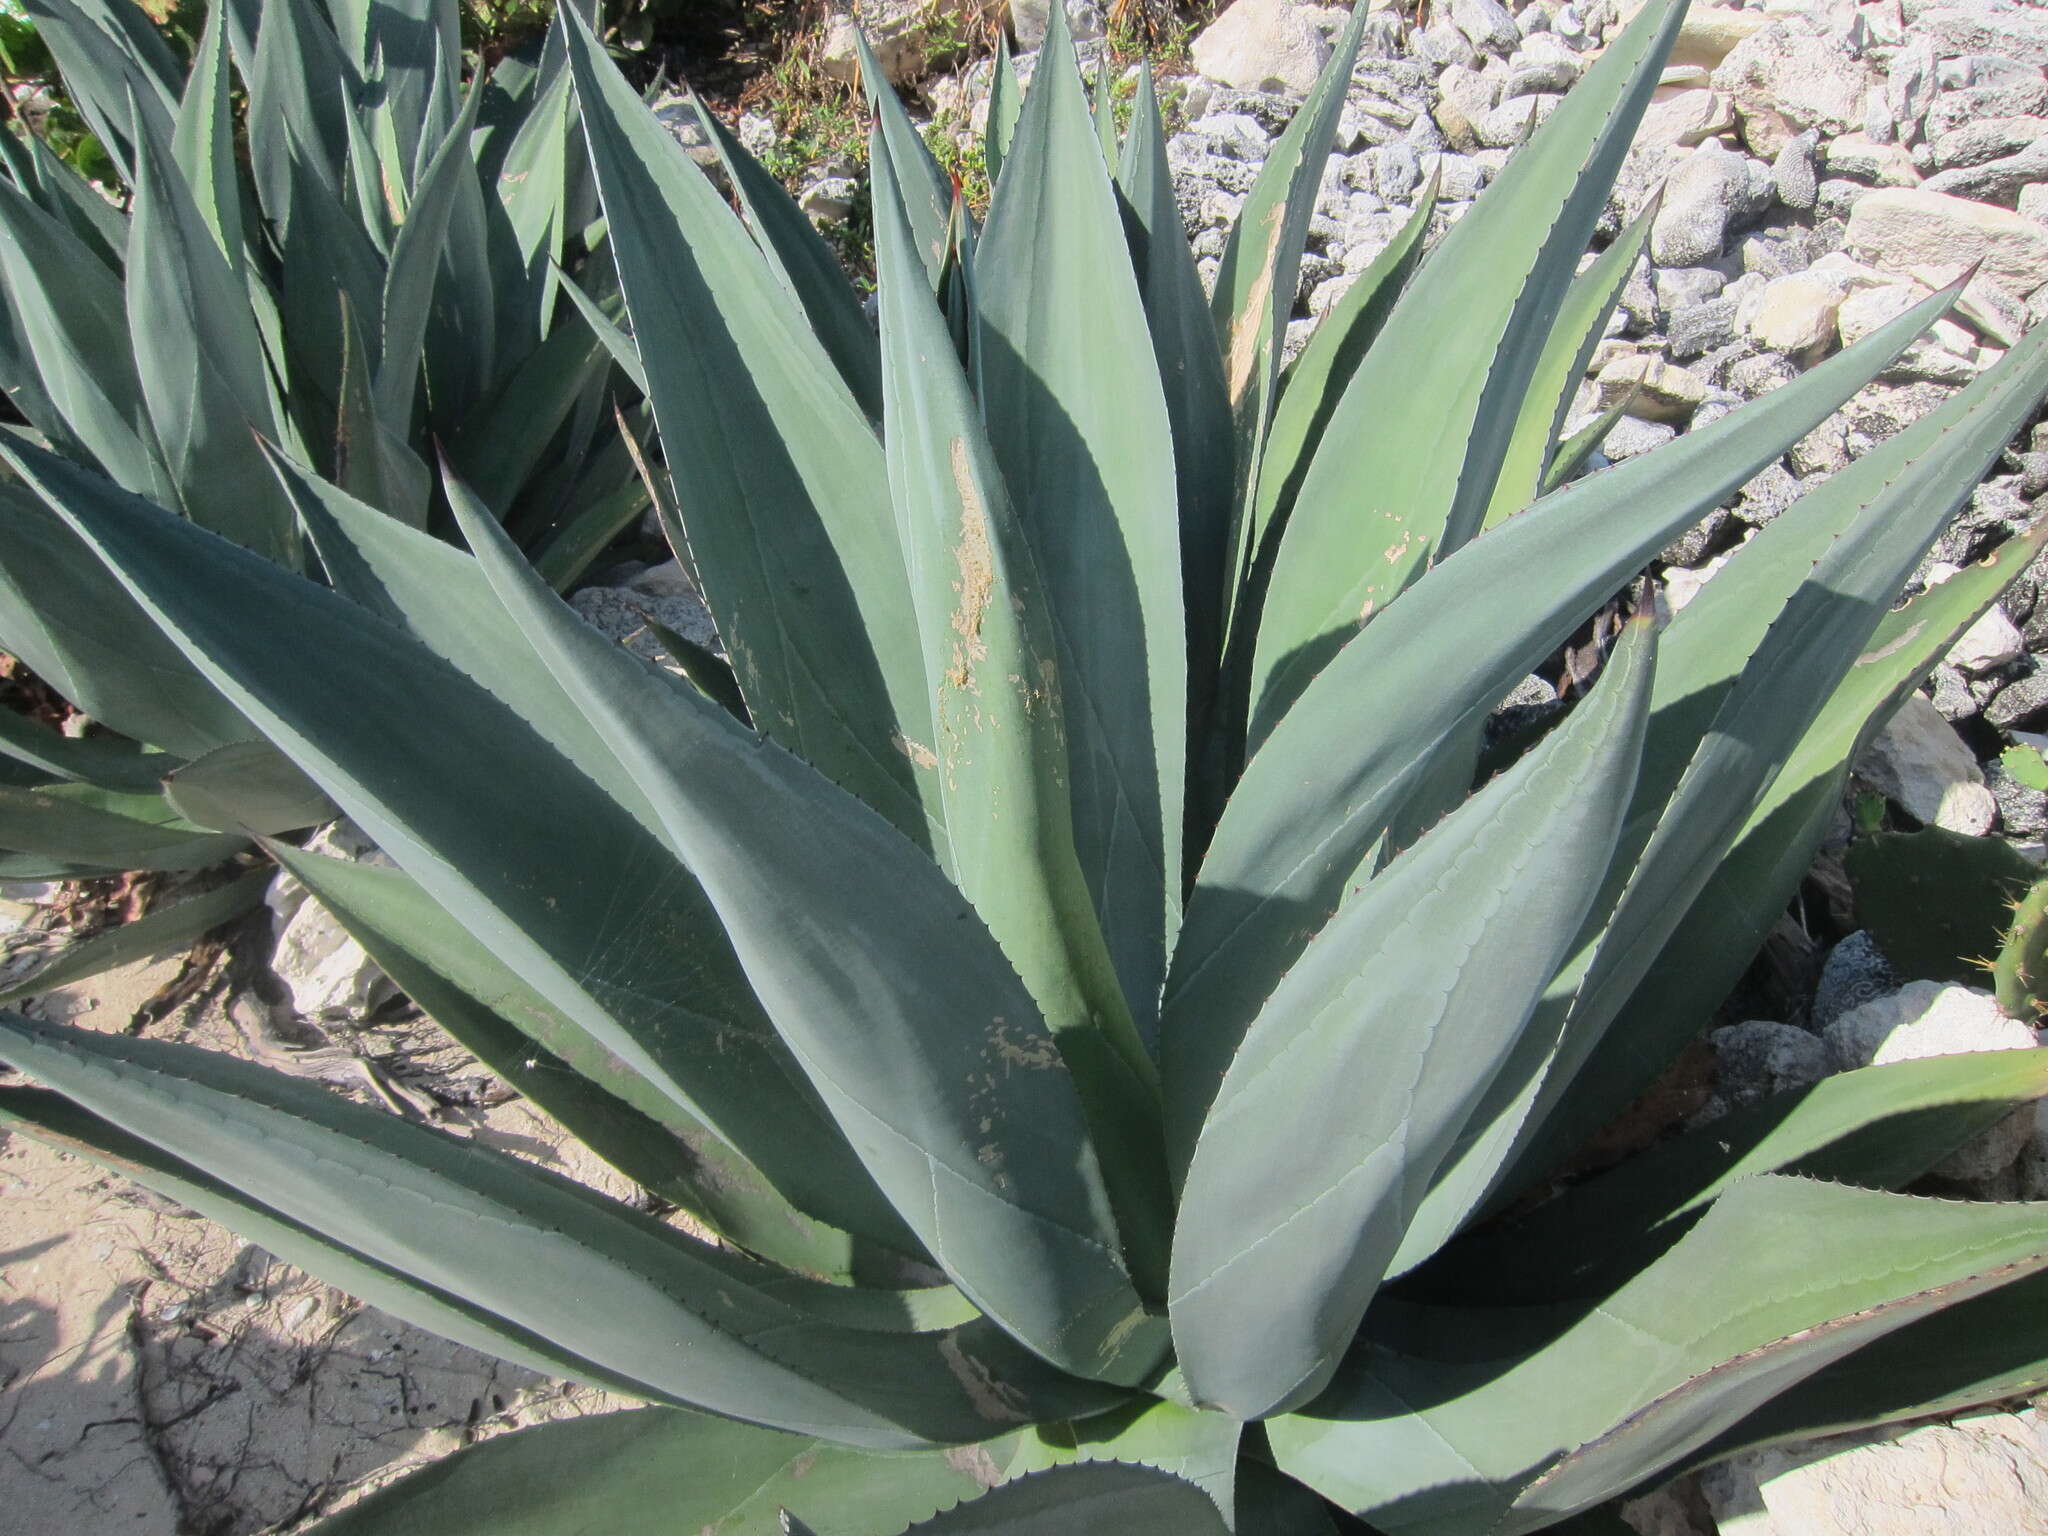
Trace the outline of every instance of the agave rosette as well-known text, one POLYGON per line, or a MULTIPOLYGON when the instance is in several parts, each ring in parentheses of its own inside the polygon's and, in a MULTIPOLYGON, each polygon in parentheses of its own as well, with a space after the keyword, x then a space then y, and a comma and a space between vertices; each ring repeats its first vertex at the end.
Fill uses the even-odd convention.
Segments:
POLYGON ((452 471, 465 554, 274 453, 273 469, 331 584, 323 587, 29 445, 6 456, 182 657, 390 853, 394 871, 272 848, 440 1023, 629 1176, 722 1235, 711 1244, 525 1163, 244 1064, 169 1045, 4 1020, 0 1056, 47 1086, 0 1090, 0 1114, 121 1169, 390 1311, 478 1348, 656 1406, 490 1441, 377 1494, 325 1527, 339 1532, 641 1530, 985 1531, 1512 1532, 1552 1527, 1677 1468, 1767 1440, 1986 1400, 2048 1380, 2048 1211, 1895 1192, 2048 1085, 2036 1052, 1874 1067, 1749 1109, 1537 1203, 1519 1202, 1678 1054, 1726 991, 1803 874, 1862 740, 2036 552, 2036 534, 1894 609, 1920 556, 2048 389, 2042 336, 1779 516, 1680 614, 1636 613, 1589 693, 1542 737, 1479 760, 1494 705, 1670 543, 1886 368, 1955 298, 1945 292, 1771 395, 1656 452, 1576 480, 1560 419, 1643 235, 1576 271, 1683 11, 1654 0, 1426 257, 1427 208, 1283 369, 1298 259, 1364 13, 1263 171, 1208 299, 1183 239, 1149 85, 1112 159, 1057 16, 1028 97, 999 72, 989 220, 976 230, 890 96, 875 100, 879 337, 788 201, 731 147, 744 218, 709 185, 572 18, 564 52, 685 548, 729 653, 657 670, 580 623, 452 471))
MULTIPOLYGON (((0 385, 42 445, 289 568, 303 565, 301 526, 261 447, 262 439, 410 526, 453 532, 427 463, 436 441, 555 585, 566 588, 647 504, 628 434, 652 435, 643 401, 614 371, 602 328, 616 288, 583 241, 597 214, 586 159, 579 153, 560 28, 533 59, 510 59, 463 91, 456 0, 215 4, 187 62, 130 0, 34 0, 27 9, 62 70, 68 92, 131 192, 118 204, 34 138, 0 133, 0 385), (564 291, 565 267, 593 288, 564 291)), ((246 845, 241 831, 279 832, 325 818, 333 810, 163 638, 96 561, 19 484, 0 485, 0 511, 22 531, 0 546, 0 643, 102 728, 76 744, 9 713, 0 727, 0 862, 22 878, 203 867, 246 845), (223 821, 215 784, 235 791, 246 820, 223 821)))

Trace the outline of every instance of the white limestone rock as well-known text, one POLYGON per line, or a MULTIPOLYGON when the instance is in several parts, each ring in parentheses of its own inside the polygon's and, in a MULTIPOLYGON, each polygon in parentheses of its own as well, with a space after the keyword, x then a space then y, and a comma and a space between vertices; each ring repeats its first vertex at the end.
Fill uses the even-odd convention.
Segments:
MULTIPOLYGON (((1919 981, 1844 1013, 1822 1032, 1840 1070, 1983 1051, 2040 1049, 2040 1041, 2033 1028, 2004 1014, 1991 994, 1951 983, 1919 981)), ((1931 1170, 1935 1175, 1960 1183, 1982 1185, 2009 1170, 2028 1146, 2036 1123, 2031 1105, 1980 1134, 1931 1170)))
POLYGON ((1967 835, 1988 833, 1996 818, 1996 805, 1972 751, 1930 701, 1916 692, 1907 697, 1855 763, 1855 773, 1869 785, 1922 822, 1967 835))
POLYGON ((1850 253, 1886 271, 1904 274, 1922 265, 1966 266, 1981 263, 1981 272, 2017 292, 2030 293, 2048 281, 2048 226, 2017 212, 1922 188, 1884 188, 1858 200, 1848 219, 1845 241, 1850 253))
POLYGON ((1847 132, 1862 122, 1866 92, 1877 80, 1843 45, 1798 16, 1773 20, 1735 45, 1713 71, 1713 84, 1734 100, 1746 144, 1758 155, 1773 157, 1786 141, 1808 128, 1819 128, 1827 137, 1847 132))
POLYGON ((1963 1531, 1991 1536, 2048 1536, 2048 1413, 2032 1408, 2018 1413, 1977 1414, 1948 1423, 1869 1432, 1744 1453, 1708 1469, 1699 1480, 1721 1536, 1954 1536, 1963 1531))
POLYGON ((1331 45, 1325 34, 1290 0, 1236 0, 1194 39, 1192 61, 1203 75, 1241 90, 1281 92, 1305 97, 1331 55, 1331 45))

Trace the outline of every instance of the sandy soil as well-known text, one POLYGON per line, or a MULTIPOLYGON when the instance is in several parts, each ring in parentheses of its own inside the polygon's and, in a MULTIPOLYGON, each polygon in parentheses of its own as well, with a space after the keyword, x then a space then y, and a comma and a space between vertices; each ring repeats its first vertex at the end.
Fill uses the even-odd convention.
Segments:
MULTIPOLYGON (((604 1394, 544 1379, 426 1334, 356 1302, 223 1229, 79 1158, 0 1131, 0 1511, 0 1528, 43 1536, 229 1536, 291 1526, 473 1439, 531 1422, 625 1406, 604 1394)), ((35 1012, 92 1028, 122 1030, 181 967, 176 959, 130 967, 35 1001, 35 1012)), ((463 1118, 498 1145, 552 1157, 562 1133, 522 1102, 493 1104, 463 1118)), ((151 1028, 152 1034, 219 1046, 233 1042, 216 1004, 151 1028)), ((417 1045, 432 1053, 431 1026, 413 1023, 417 1045)), ((564 1170, 602 1176, 572 1159, 564 1170)))

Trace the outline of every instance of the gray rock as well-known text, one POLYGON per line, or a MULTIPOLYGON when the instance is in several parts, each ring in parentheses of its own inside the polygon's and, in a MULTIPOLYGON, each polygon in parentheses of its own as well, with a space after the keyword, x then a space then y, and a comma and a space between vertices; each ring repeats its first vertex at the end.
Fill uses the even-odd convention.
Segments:
POLYGON ((1315 288, 1336 277, 1343 269, 1340 263, 1311 252, 1306 252, 1301 259, 1297 288, 1297 302, 1306 301, 1315 288))
POLYGON ((1558 713, 1565 708, 1552 685, 1540 676, 1530 674, 1524 678, 1490 714, 1485 725, 1485 737, 1490 742, 1506 739, 1558 713))
POLYGON ((859 194, 859 182, 849 177, 827 176, 809 183, 799 194, 798 205, 813 225, 843 221, 851 216, 859 194))
POLYGON ((1819 155, 1825 177, 1850 179, 1874 186, 1912 186, 1921 181, 1921 173, 1912 155, 1898 145, 1875 142, 1860 134, 1850 134, 1828 142, 1819 155))
POLYGON ((1420 155, 1420 170, 1425 177, 1434 172, 1439 176, 1439 200, 1445 202, 1467 201, 1478 196, 1490 179, 1485 166, 1467 154, 1445 153, 1420 155))
POLYGON ((1936 66, 1937 85, 1946 91, 1974 86, 2028 83, 2040 77, 2042 71, 2015 58, 1993 54, 1976 54, 1942 58, 1936 66))
POLYGON ((1840 940, 1830 951, 1820 973, 1810 1014, 1812 1029, 1821 1032, 1843 1015, 1872 1000, 1895 991, 1900 981, 1874 936, 1862 929, 1840 940))
POLYGON ((698 118, 694 106, 683 97, 668 97, 657 102, 652 109, 656 118, 685 150, 693 162, 722 188, 727 183, 723 163, 716 147, 711 143, 698 118))
MULTIPOLYGON (((305 1019, 362 1018, 396 997, 399 991, 345 928, 293 876, 282 872, 273 879, 266 900, 276 917, 277 935, 269 966, 288 990, 294 1013, 305 1019)), ((389 868, 391 863, 352 822, 341 820, 320 829, 304 844, 308 851, 389 868)))
POLYGON ((1859 202, 1876 190, 1858 181, 1842 178, 1827 178, 1818 185, 1814 205, 1814 212, 1823 217, 1846 218, 1859 202))
POLYGON ((2001 829, 2009 837, 2032 838, 2048 834, 2048 793, 2028 787, 2015 779, 1995 757, 1985 764, 1985 779, 1998 808, 2001 829))
POLYGON ((2014 208, 2022 191, 2048 179, 2048 137, 2035 141, 2019 153, 1986 162, 1943 171, 1927 179, 1925 186, 1928 190, 2014 208))
POLYGON ((1310 316, 1319 321, 1327 317, 1329 312, 1358 280, 1361 273, 1342 271, 1317 284, 1306 300, 1310 316))
POLYGON ((1814 429, 1789 450, 1787 460, 1793 472, 1804 478, 1831 475, 1845 469, 1851 461, 1845 426, 1839 420, 1831 420, 1814 429))
POLYGON ((1777 154, 1772 167, 1773 184, 1778 201, 1787 207, 1800 211, 1810 210, 1814 206, 1818 185, 1815 157, 1818 135, 1813 129, 1786 141, 1777 154))
POLYGON ((1974 166, 2016 153, 2035 143, 2048 129, 2048 122, 2039 117, 2014 117, 1998 119, 1982 119, 1965 124, 1936 136, 1929 145, 1932 162, 1939 169, 1974 166))
POLYGON ((1669 320, 1667 345, 1669 353, 1675 360, 1686 361, 1701 357, 1736 340, 1739 334, 1736 299, 1723 297, 1674 311, 1669 320))
MULTIPOLYGON (((970 7, 961 0, 863 0, 857 25, 850 5, 835 2, 818 57, 819 72, 844 84, 853 85, 860 78, 856 29, 864 32, 886 77, 898 86, 922 79, 931 69, 945 62, 933 45, 944 33, 938 23, 965 21, 970 7)), ((1101 36, 1100 13, 1095 12, 1093 33, 1077 31, 1077 36, 1101 36)), ((1084 0, 1081 6, 1069 9, 1094 11, 1093 0, 1084 0)))
MULTIPOLYGON (((1707 559, 1722 542, 1730 520, 1730 514, 1726 510, 1716 509, 1676 539, 1658 557, 1664 564, 1685 567, 1697 566, 1707 559)), ((1608 440, 1602 447, 1611 460, 1625 456, 1614 453, 1612 433, 1608 440)), ((1631 424, 1632 418, 1625 418, 1617 427, 1631 424)), ((1672 430, 1666 426, 1664 440, 1668 441, 1672 430)), ((1634 425, 1647 427, 1653 424, 1635 423, 1634 425)))
POLYGON ((1407 198, 1419 188, 1423 180, 1423 171, 1420 159, 1414 149, 1405 143, 1396 143, 1382 146, 1368 153, 1373 188, 1379 196, 1390 201, 1407 198))
POLYGON ((1626 281, 1617 301, 1617 312, 1625 318, 1627 331, 1631 334, 1642 335, 1656 329, 1660 306, 1652 276, 1645 272, 1639 264, 1626 281))
MULTIPOLYGON (((1937 712, 1953 725, 1978 716, 1981 707, 1966 680, 1958 669, 1945 665, 1936 667, 1933 676, 1932 703, 1937 712)), ((2000 809, 2002 823, 2008 831, 2012 830, 2010 819, 2005 814, 2004 805, 1992 772, 1996 765, 1995 761, 1986 771, 1986 780, 2000 809)))
POLYGON ((1660 267, 1697 266, 1720 256, 1730 222, 1749 200, 1750 175, 1746 159, 1709 142, 1692 151, 1667 180, 1664 202, 1653 222, 1648 244, 1652 261, 1660 267))
POLYGON ((1925 115, 1925 133, 1930 140, 1977 120, 2048 114, 2048 80, 2036 78, 2032 80, 1970 87, 1941 93, 1930 102, 1925 115))
POLYGON ((1892 385, 1877 383, 1857 390, 1840 416, 1849 430, 1849 449, 1855 453, 1870 453, 1870 449, 1902 431, 1949 399, 1947 390, 1927 383, 1892 385))
POLYGON ((1253 118, 1272 136, 1277 136, 1285 130, 1298 112, 1300 101, 1282 92, 1248 89, 1242 90, 1216 86, 1205 106, 1202 115, 1213 113, 1239 113, 1253 118))
POLYGON ((1745 403, 1742 398, 1718 386, 1709 388, 1706 398, 1696 409, 1689 427, 1694 430, 1710 425, 1737 410, 1745 403))
POLYGON ((1313 335, 1317 322, 1314 318, 1301 318, 1289 321, 1283 336, 1282 356, 1283 364, 1291 362, 1305 349, 1313 335))
POLYGON ((2030 1536, 2041 1529, 2040 1513, 2048 1507, 2048 1412, 2035 1408, 2019 1413, 1979 1413, 1917 1427, 1874 1430, 1746 1452, 1706 1470, 1697 1483, 1719 1530, 1727 1536, 1947 1536, 1973 1529, 1987 1536, 2030 1536))
POLYGON ((1876 143, 1891 144, 1899 141, 1899 127, 1891 115, 1886 94, 1881 86, 1872 86, 1866 92, 1862 130, 1866 138, 1876 143))
POLYGON ((1191 148, 1192 142, 1177 138, 1169 143, 1169 160, 1177 199, 1184 223, 1193 228, 1202 227, 1198 216, 1208 193, 1218 189, 1241 196, 1250 192, 1257 179, 1258 167, 1191 148))
MULTIPOLYGON (((2018 476, 2000 476, 1978 487, 1967 506, 1957 514, 1933 546, 1933 557, 1954 566, 1965 565, 1985 554, 1991 546, 2022 530, 2030 519, 2030 508, 2017 494, 2018 476)), ((1923 386, 1930 395, 1935 392, 1933 386, 1923 386)))
POLYGON ((1706 399, 1707 384, 1689 370, 1651 355, 1618 355, 1599 368, 1597 379, 1602 407, 1628 399, 1628 414, 1642 420, 1681 423, 1689 420, 1694 410, 1706 399))
POLYGON ((1415 59, 1403 58, 1369 59, 1360 60, 1353 73, 1354 89, 1392 100, 1405 102, 1425 112, 1436 74, 1428 63, 1415 59))
POLYGON ((1522 34, 1511 13, 1496 0, 1450 0, 1449 11, 1451 21, 1475 48, 1496 53, 1504 58, 1513 52, 1522 41, 1522 34))
POLYGON ((2021 482, 2023 495, 2032 500, 2048 492, 2048 452, 2036 451, 2016 456, 2021 468, 2021 482))
POLYGON ((2002 687, 1984 710, 1984 717, 1993 726, 2008 731, 2018 728, 2035 729, 2048 721, 2048 670, 2009 683, 2002 687))
POLYGON ((1357 114, 1359 134, 1367 141, 1376 144, 1399 141, 1426 111, 1420 112, 1408 104, 1369 94, 1353 96, 1349 106, 1357 114))
POLYGON ((1986 3, 1941 6, 1923 10, 1914 22, 1915 32, 1929 43, 1937 57, 1946 59, 1974 55, 1994 55, 2036 72, 2048 67, 2048 17, 2028 6, 1997 10, 1986 3))
POLYGON ((1858 202, 1846 234, 1852 255, 1882 270, 1904 273, 1923 265, 1962 266, 1981 261, 1983 272, 2016 292, 2030 293, 2048 279, 2048 228, 2015 212, 1924 188, 1881 188, 1858 202))
MULTIPOLYGON (((2035 611, 2040 595, 2041 558, 2037 556, 2034 562, 2010 583, 2000 598, 1998 605, 2014 623, 2023 625, 2027 623, 2035 611)), ((2033 499, 2030 493, 2026 499, 2033 499)))
POLYGON ((1900 141, 1909 142, 1915 136, 1935 92, 1935 63, 1931 47, 1923 39, 1913 38, 1894 55, 1885 85, 1886 102, 1900 141))
POLYGON ((1477 145, 1479 128, 1500 101, 1500 81, 1496 78, 1462 66, 1454 65, 1445 69, 1439 80, 1433 116, 1449 144, 1455 149, 1469 150, 1477 145))
POLYGON ((742 146, 751 154, 758 158, 770 153, 779 141, 779 134, 773 119, 762 113, 750 112, 741 115, 735 132, 742 146))
POLYGON ((1529 674, 1522 679, 1501 703, 1501 709, 1555 703, 1558 697, 1555 687, 1537 674, 1529 674))
POLYGON ((1868 69, 1845 50, 1839 42, 1788 18, 1779 18, 1737 44, 1713 72, 1713 85, 1735 101, 1746 143, 1758 154, 1774 156, 1785 141, 1802 130, 1815 127, 1830 135, 1846 132, 1862 118, 1866 91, 1875 81, 1868 69))
POLYGON ((1270 147, 1270 136, 1258 119, 1241 112, 1212 112, 1188 125, 1186 133, 1207 139, 1212 152, 1242 161, 1263 162, 1270 147))
POLYGON ((1979 676, 1998 670, 2021 658, 2025 653, 2023 638, 2019 630, 2000 608, 1994 605, 1976 620, 1948 651, 1945 660, 1969 676, 1979 676))
POLYGON ((1841 290, 1818 275, 1801 273, 1769 280, 1754 306, 1745 308, 1743 314, 1748 332, 1762 348, 1811 361, 1832 346, 1837 336, 1837 316, 1842 300, 1841 290))
POLYGON ((1416 58, 1438 66, 1457 65, 1476 68, 1481 61, 1481 56, 1463 34, 1453 25, 1440 20, 1410 35, 1409 44, 1416 58))
POLYGON ((1772 228, 1745 235, 1736 247, 1743 271, 1769 279, 1804 271, 1812 262, 1807 231, 1799 229, 1780 229, 1772 228))
MULTIPOLYGON (((1666 422, 1643 421, 1632 416, 1623 416, 1602 442, 1601 450, 1611 462, 1618 462, 1652 451, 1670 441, 1677 435, 1675 427, 1666 422)), ((1692 563, 1682 560, 1676 563, 1692 563)))
POLYGON ((1476 126, 1478 143, 1489 148, 1510 148, 1525 142, 1534 130, 1555 108, 1562 99, 1559 95, 1541 94, 1506 100, 1487 114, 1476 126))
POLYGON ((1651 273, 1650 283, 1654 298, 1655 318, 1667 320, 1673 312, 1712 300, 1727 286, 1728 276, 1715 267, 1680 267, 1656 270, 1651 273))
MULTIPOLYGON (((1049 24, 1051 0, 1007 0, 1011 29, 1020 51, 1034 51, 1042 45, 1049 24)), ((1065 0, 1070 25, 1077 40, 1090 40, 1104 35, 1103 17, 1097 0, 1065 0)))
POLYGON ((1759 353, 1737 359, 1726 370, 1728 387, 1746 398, 1755 398, 1798 377, 1800 370, 1788 359, 1773 353, 1759 353))
POLYGON ((1809 1087, 1829 1076, 1833 1068, 1830 1050, 1820 1037, 1794 1025, 1772 1021, 1752 1020, 1712 1030, 1708 1037, 1716 1055, 1716 1084, 1718 1093, 1730 1108, 1743 1108, 1780 1093, 1809 1087))
POLYGON ((587 622, 612 639, 624 642, 636 655, 658 664, 666 661, 666 654, 646 624, 649 617, 707 649, 719 650, 719 639, 707 610, 692 591, 668 590, 641 584, 646 578, 636 578, 636 584, 620 587, 585 587, 570 595, 570 604, 587 622))
POLYGON ((1753 527, 1761 527, 1775 519, 1801 495, 1804 487, 1781 463, 1772 463, 1764 468, 1744 486, 1733 510, 1736 517, 1753 527))
POLYGON ((1512 67, 1503 85, 1503 99, 1514 99, 1542 94, 1562 94, 1575 85, 1584 69, 1575 59, 1565 56, 1537 59, 1512 67))

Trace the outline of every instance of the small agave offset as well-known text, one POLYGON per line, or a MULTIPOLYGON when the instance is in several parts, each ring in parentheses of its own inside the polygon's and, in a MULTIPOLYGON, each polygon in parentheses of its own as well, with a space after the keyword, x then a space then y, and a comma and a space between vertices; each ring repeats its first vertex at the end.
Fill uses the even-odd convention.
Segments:
POLYGON ((1683 11, 1652 0, 1466 216, 1425 253, 1426 207, 1286 369, 1279 354, 1313 202, 1363 17, 1268 162, 1207 297, 1178 224, 1157 103, 1143 85, 1126 135, 1090 113, 1059 10, 1028 96, 1000 72, 987 147, 999 181, 976 230, 892 98, 874 101, 880 336, 796 209, 728 142, 737 212, 644 108, 573 9, 556 26, 631 330, 608 336, 646 388, 674 493, 660 504, 730 655, 658 671, 578 621, 454 470, 441 483, 469 553, 272 454, 324 581, 293 572, 18 437, 0 454, 185 660, 392 856, 381 870, 266 842, 424 1009, 619 1170, 720 1236, 714 1243, 509 1156, 230 1058, 0 1015, 0 1056, 41 1085, 0 1088, 5 1120, 123 1171, 374 1304, 477 1348, 654 1405, 488 1441, 379 1492, 322 1527, 347 1533, 809 1532, 1478 1533, 1601 1529, 1612 1498, 1747 1445, 1987 1401, 2048 1382, 2048 1209, 1897 1194, 1962 1142, 2048 1090, 2042 1052, 1873 1067, 1758 1105, 1564 1188, 1553 1175, 1693 1038, 1782 910, 1837 806, 1854 750, 2037 551, 2040 532, 1895 608, 1923 552, 2048 389, 2048 331, 1779 516, 1675 618, 1638 599, 1595 685, 1540 739, 1483 740, 1492 708, 1693 524, 1888 367, 1955 299, 1943 293, 1761 401, 1638 459, 1583 477, 1560 420, 1644 236, 1639 225, 1577 271, 1683 11))
MULTIPOLYGON (((575 147, 572 96, 558 36, 537 62, 508 59, 463 91, 456 5, 234 0, 209 8, 188 68, 132 0, 28 0, 26 8, 61 66, 67 91, 134 193, 120 208, 34 138, 0 132, 0 390, 51 450, 293 569, 304 564, 303 531, 258 438, 395 518, 448 535, 455 530, 429 467, 436 443, 555 587, 566 588, 648 503, 629 434, 652 439, 648 409, 615 371, 601 328, 617 299, 608 264, 583 248, 598 207, 586 160, 575 147)), ((0 545, 0 645, 104 729, 81 741, 0 712, 0 873, 22 880, 203 867, 246 845, 239 828, 276 834, 332 818, 333 809, 135 608, 116 582, 18 485, 1 486, 0 507, 16 534, 0 545), (238 801, 239 818, 220 816, 222 793, 238 801)))

